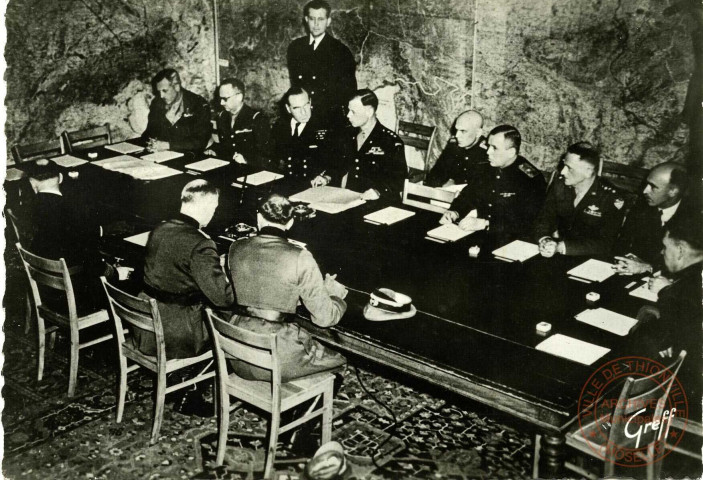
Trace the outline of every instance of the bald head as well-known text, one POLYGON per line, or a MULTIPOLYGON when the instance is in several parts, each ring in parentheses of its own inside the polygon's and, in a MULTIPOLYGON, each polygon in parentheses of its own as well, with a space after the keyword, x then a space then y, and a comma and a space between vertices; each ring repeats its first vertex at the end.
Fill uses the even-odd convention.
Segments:
POLYGON ((686 170, 682 165, 671 162, 665 162, 652 168, 646 180, 646 186, 643 193, 645 199, 650 206, 661 208, 668 208, 678 203, 685 192, 685 187, 687 174, 686 170))
POLYGON ((458 116, 455 122, 456 136, 458 147, 467 148, 473 146, 478 140, 482 133, 483 117, 478 112, 471 110, 464 112, 458 116))

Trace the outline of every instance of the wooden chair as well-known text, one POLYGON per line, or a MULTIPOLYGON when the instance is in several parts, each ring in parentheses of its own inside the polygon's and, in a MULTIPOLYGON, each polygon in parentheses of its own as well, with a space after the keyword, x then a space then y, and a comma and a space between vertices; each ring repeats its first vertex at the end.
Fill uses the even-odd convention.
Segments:
POLYGON ((316 374, 282 383, 277 348, 278 343, 276 334, 260 334, 234 326, 217 317, 208 309, 208 324, 211 334, 216 362, 218 393, 218 443, 216 461, 217 465, 222 465, 225 454, 230 412, 240 404, 230 407, 230 395, 242 400, 271 414, 271 420, 269 426, 269 439, 264 471, 264 478, 271 478, 278 436, 322 414, 322 444, 331 440, 333 393, 334 376, 329 373, 316 374), (272 382, 246 380, 233 373, 228 373, 226 359, 240 359, 253 365, 270 370, 272 374, 272 382), (285 425, 280 425, 282 413, 311 399, 315 399, 305 415, 285 425), (316 408, 321 395, 324 402, 320 408, 316 408))
POLYGON ((23 145, 17 144, 13 145, 11 149, 12 153, 13 159, 16 164, 38 159, 39 158, 49 158, 63 154, 63 150, 61 142, 59 138, 55 138, 50 140, 23 145))
POLYGON ((101 126, 70 132, 65 131, 61 134, 65 149, 69 153, 78 152, 101 146, 112 144, 111 132, 109 122, 101 126))
MULTIPOLYGON (((615 474, 617 448, 606 448, 613 445, 634 449, 636 438, 628 438, 625 430, 627 423, 622 420, 633 415, 645 405, 657 405, 651 419, 664 426, 663 415, 667 403, 666 401, 676 376, 686 355, 686 351, 682 350, 675 361, 665 369, 646 377, 638 378, 628 377, 625 381, 615 407, 604 406, 598 398, 591 407, 598 413, 581 412, 572 420, 570 429, 566 434, 566 445, 590 456, 605 461, 604 475, 597 475, 571 462, 565 462, 566 468, 586 477, 594 479, 603 478, 612 478, 615 474), (608 425, 609 429, 607 437, 599 433, 608 425), (582 418, 595 418, 597 414, 599 419, 586 422, 582 418)), ((659 431, 650 429, 642 432, 639 449, 646 445, 646 454, 636 450, 637 455, 647 464, 647 479, 651 480, 660 478, 662 460, 655 461, 655 446, 665 447, 666 438, 657 439, 659 431)), ((533 478, 540 478, 538 468, 541 436, 537 434, 535 444, 533 478)))
POLYGON ((52 346, 55 336, 55 331, 60 327, 67 328, 70 332, 70 362, 68 396, 73 397, 75 393, 80 350, 111 339, 113 334, 108 334, 80 344, 80 331, 108 321, 109 315, 105 309, 79 315, 71 277, 83 269, 79 266, 68 268, 64 259, 52 260, 37 256, 26 250, 17 242, 18 249, 27 274, 34 302, 39 345, 37 380, 41 380, 43 376, 45 345, 45 335, 51 335, 50 341, 52 346), (65 293, 67 310, 63 311, 56 310, 43 302, 40 293, 39 285, 65 293), (48 327, 44 324, 48 321, 55 325, 48 327))
MULTIPOLYGON (((24 243, 27 244, 27 240, 26 236, 19 227, 19 220, 11 208, 5 208, 5 215, 15 237, 15 244, 19 243, 20 244, 24 243)), ((31 298, 31 292, 28 284, 26 285, 27 289, 25 296, 25 326, 24 330, 25 334, 29 333, 31 327, 33 306, 31 298)))
POLYGON ((429 158, 434 140, 436 131, 436 127, 423 125, 400 120, 398 123, 398 134, 404 142, 405 148, 406 161, 409 171, 411 180, 416 182, 423 180, 429 169, 429 158))
POLYGON ((439 213, 443 213, 448 210, 456 194, 452 192, 442 189, 429 187, 416 183, 412 182, 406 178, 403 191, 402 202, 404 204, 439 213))
POLYGON ((151 445, 157 442, 162 422, 166 394, 182 389, 215 376, 215 371, 205 371, 210 367, 210 363, 196 376, 168 387, 165 375, 213 358, 210 350, 198 356, 179 359, 167 359, 166 354, 162 322, 156 300, 135 297, 111 285, 105 278, 101 278, 108 300, 115 327, 119 357, 119 381, 116 420, 117 424, 122 421, 127 388, 127 374, 137 369, 141 366, 157 374, 154 418, 150 440, 151 445), (136 327, 154 334, 156 339, 156 357, 144 354, 133 344, 131 336, 124 327, 136 327), (126 364, 128 360, 135 362, 131 367, 126 364))
POLYGON ((643 168, 607 161, 601 161, 599 172, 599 176, 606 179, 615 187, 622 191, 632 194, 638 195, 643 191, 645 179, 648 177, 649 170, 643 168))

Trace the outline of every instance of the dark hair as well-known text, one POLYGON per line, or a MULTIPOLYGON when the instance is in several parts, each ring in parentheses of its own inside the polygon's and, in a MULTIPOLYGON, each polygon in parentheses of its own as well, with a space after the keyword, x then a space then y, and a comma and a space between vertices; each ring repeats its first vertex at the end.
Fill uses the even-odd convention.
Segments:
POLYGON ((181 203, 184 204, 190 203, 197 199, 201 198, 206 195, 219 195, 219 189, 215 186, 205 180, 200 179, 194 180, 185 185, 181 193, 181 203))
POLYGON ((290 105, 289 101, 289 97, 303 94, 307 94, 309 98, 309 94, 308 93, 304 88, 297 86, 289 88, 286 92, 283 97, 283 103, 286 105, 290 105))
POLYGON ((59 177, 61 170, 57 164, 53 161, 48 159, 38 159, 36 162, 28 163, 28 167, 26 171, 29 177, 39 181, 43 181, 59 177))
POLYGON ((571 145, 567 148, 567 152, 578 156, 583 161, 587 162, 597 170, 599 168, 600 160, 600 155, 598 151, 590 142, 582 141, 583 142, 578 142, 571 145))
POLYGON ((361 89, 356 91, 353 95, 350 100, 357 98, 359 98, 362 104, 366 106, 371 106, 375 112, 377 110, 379 101, 377 96, 372 90, 368 89, 361 89))
POLYGON ((181 85, 181 81, 180 77, 178 73, 175 69, 170 68, 166 68, 157 73, 153 78, 151 83, 153 88, 156 89, 156 85, 163 80, 167 80, 171 83, 175 83, 181 85))
MULTIPOLYGON (((223 80, 222 79, 220 86, 221 87, 225 85, 229 85, 238 90, 244 95, 245 93, 245 87, 244 83, 240 80, 235 78, 227 78, 223 80)), ((219 95, 219 88, 218 90, 218 97, 219 95)))
POLYGON ((700 211, 697 211, 690 215, 682 215, 673 217, 671 221, 667 222, 665 229, 671 239, 675 241, 687 243, 693 249, 699 252, 703 252, 703 224, 700 211))
POLYGON ((514 127, 510 125, 500 125, 493 128, 489 133, 488 137, 499 134, 503 134, 505 139, 509 142, 512 148, 515 148, 517 154, 519 154, 521 145, 521 135, 519 131, 514 127))
POLYGON ((267 221, 281 225, 287 224, 293 216, 293 206, 287 197, 276 193, 272 193, 263 198, 259 205, 258 211, 267 221))
POLYGON ((327 14, 328 19, 331 13, 331 7, 326 1, 322 0, 313 0, 309 2, 304 6, 304 16, 308 16, 311 9, 324 9, 327 14))

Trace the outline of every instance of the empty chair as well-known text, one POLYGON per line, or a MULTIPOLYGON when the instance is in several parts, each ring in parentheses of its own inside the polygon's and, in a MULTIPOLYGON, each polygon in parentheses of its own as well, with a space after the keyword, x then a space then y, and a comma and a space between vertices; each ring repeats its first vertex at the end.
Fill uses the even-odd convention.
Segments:
POLYGON ((63 153, 61 142, 59 138, 23 145, 17 144, 13 145, 11 150, 14 162, 17 163, 21 163, 27 161, 35 160, 39 158, 48 158, 57 156, 63 153))
POLYGON ((436 127, 408 122, 400 120, 398 124, 398 134, 404 142, 406 161, 412 181, 421 181, 429 170, 429 158, 435 135, 436 127))
POLYGON ((416 183, 406 179, 405 181, 402 200, 403 204, 408 205, 435 212, 444 213, 450 206, 456 194, 450 191, 442 189, 429 187, 416 183))
POLYGON ((91 128, 70 132, 64 131, 62 134, 62 139, 64 143, 66 151, 70 153, 78 152, 102 146, 111 144, 112 140, 109 122, 102 126, 91 128))
POLYGON ((269 427, 269 439, 263 478, 270 478, 279 434, 295 428, 302 424, 322 415, 322 445, 331 439, 334 374, 328 373, 320 373, 282 383, 277 350, 277 335, 255 333, 230 324, 214 315, 211 310, 207 308, 208 324, 211 334, 216 362, 218 402, 218 444, 216 461, 218 466, 223 463, 229 426, 230 404, 230 395, 268 412, 271 416, 269 427), (271 371, 272 382, 246 380, 233 373, 228 373, 226 359, 239 359, 254 365, 271 371), (285 425, 281 425, 281 413, 289 410, 311 399, 315 399, 311 406, 303 416, 285 425), (321 395, 322 405, 317 407, 321 395))
POLYGON ((119 424, 122 420, 127 388, 127 374, 137 369, 141 366, 157 374, 156 384, 155 407, 150 444, 157 442, 162 422, 166 394, 182 389, 215 376, 215 370, 209 370, 210 364, 206 365, 201 373, 189 379, 167 387, 166 374, 212 359, 212 351, 208 350, 199 356, 170 360, 166 358, 166 353, 162 321, 155 299, 142 299, 131 295, 111 285, 105 278, 100 277, 107 296, 115 327, 119 360, 119 381, 116 420, 119 424), (131 335, 125 327, 136 327, 154 334, 156 339, 156 356, 150 356, 139 351, 132 341, 131 335), (127 360, 136 362, 128 367, 127 360))
POLYGON ((26 250, 18 242, 17 245, 28 278, 34 301, 39 345, 37 379, 41 380, 43 376, 45 345, 46 335, 51 335, 52 344, 56 329, 61 327, 66 328, 70 331, 70 361, 68 397, 74 396, 76 387, 79 355, 81 349, 112 339, 112 334, 107 334, 80 344, 80 331, 109 321, 109 315, 105 309, 84 313, 79 311, 79 307, 76 302, 71 276, 80 272, 83 268, 79 266, 68 268, 64 259, 52 260, 37 256, 26 250), (52 289, 64 293, 59 296, 65 298, 65 310, 58 299, 51 297, 52 302, 48 303, 43 302, 42 291, 46 297, 52 289), (50 327, 46 327, 46 322, 53 323, 50 327))

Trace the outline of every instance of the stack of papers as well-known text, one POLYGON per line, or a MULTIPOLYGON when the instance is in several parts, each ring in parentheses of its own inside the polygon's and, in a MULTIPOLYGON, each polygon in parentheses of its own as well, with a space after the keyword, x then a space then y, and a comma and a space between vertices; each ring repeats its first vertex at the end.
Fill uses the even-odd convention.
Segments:
POLYGON ((183 153, 166 150, 152 153, 141 157, 142 159, 158 163, 162 163, 171 160, 182 157, 183 153))
POLYGON ((205 172, 228 165, 230 162, 222 160, 215 158, 208 158, 203 160, 193 163, 186 165, 185 168, 188 169, 201 172, 205 172))
POLYGON ((332 214, 338 213, 360 205, 366 203, 361 198, 361 194, 357 192, 337 187, 323 186, 324 187, 311 188, 290 197, 290 201, 307 203, 316 210, 332 214))
POLYGON ((590 259, 582 264, 568 271, 567 275, 573 279, 587 283, 596 282, 601 282, 614 275, 615 271, 612 264, 594 259, 590 259))
POLYGON ((271 182, 279 179, 283 177, 283 175, 265 170, 253 174, 237 178, 237 181, 241 183, 245 183, 249 185, 256 186, 271 182))
POLYGON ((427 232, 427 239, 441 243, 454 242, 469 235, 474 232, 462 230, 458 225, 449 223, 451 224, 446 224, 431 230, 427 232))
POLYGON ((379 225, 390 225, 415 215, 415 212, 410 211, 394 207, 388 207, 364 216, 365 221, 379 225))
POLYGON ((560 357, 564 358, 586 365, 591 365, 611 350, 609 349, 560 334, 554 334, 536 346, 536 349, 560 357))
POLYGON ((516 240, 508 244, 493 251, 492 253, 499 259, 510 262, 518 261, 519 262, 523 262, 539 254, 539 249, 538 245, 518 240, 516 240))
POLYGON ((629 295, 633 296, 655 303, 658 301, 658 293, 653 292, 649 289, 648 282, 645 283, 636 288, 629 292, 629 295))
POLYGON ((612 311, 602 308, 584 310, 575 316, 577 320, 595 327, 602 329, 620 336, 626 336, 630 331, 638 322, 636 319, 622 315, 612 311))
POLYGON ((437 186, 438 189, 450 192, 456 194, 460 192, 465 188, 467 184, 456 184, 448 186, 438 187, 437 186))
POLYGON ((154 180, 168 177, 183 173, 178 170, 155 163, 127 155, 119 156, 94 162, 93 164, 101 167, 105 169, 125 174, 140 180, 154 180))
POLYGON ((125 241, 138 245, 142 246, 146 246, 150 232, 151 231, 148 231, 128 237, 124 238, 125 241))
POLYGON ((6 181, 15 181, 20 179, 24 176, 24 172, 14 168, 8 168, 6 172, 6 181))
POLYGON ((123 142, 111 145, 106 145, 105 148, 112 151, 122 154, 128 154, 135 153, 143 151, 145 147, 141 147, 127 142, 123 142))
POLYGON ((73 156, 69 154, 51 158, 57 165, 67 168, 71 168, 77 166, 87 163, 89 161, 73 156))

